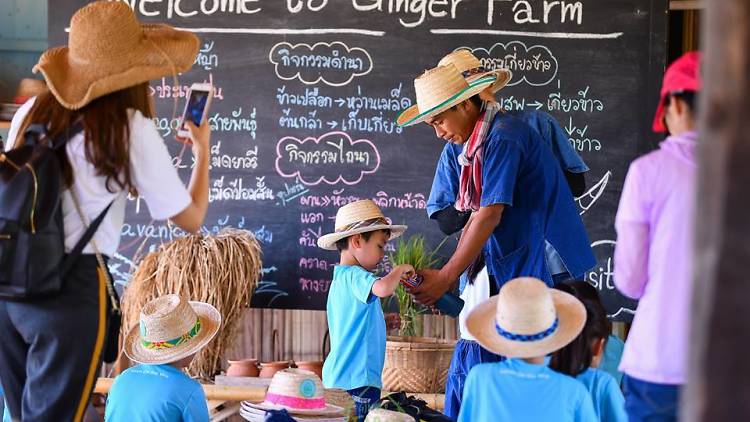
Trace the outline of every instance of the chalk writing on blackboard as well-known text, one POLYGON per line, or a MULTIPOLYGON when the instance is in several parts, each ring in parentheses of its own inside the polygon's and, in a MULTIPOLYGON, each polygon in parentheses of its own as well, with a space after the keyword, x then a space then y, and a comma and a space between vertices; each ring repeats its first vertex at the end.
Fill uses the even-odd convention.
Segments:
POLYGON ((296 79, 307 85, 312 85, 322 82, 331 86, 343 86, 349 84, 355 77, 369 74, 373 67, 372 58, 366 50, 358 47, 350 47, 342 42, 337 41, 330 43, 318 43, 311 45, 302 43, 293 45, 284 41, 273 46, 269 53, 269 61, 275 65, 275 70, 277 77, 283 80, 292 80, 296 79))
POLYGON ((357 185, 365 175, 375 173, 380 165, 380 156, 376 147, 370 140, 362 139, 354 140, 347 134, 343 132, 329 132, 317 138, 311 137, 302 140, 289 136, 282 138, 277 145, 276 172, 283 177, 292 178, 298 177, 303 184, 313 186, 323 183, 334 185, 340 183, 348 185, 357 185))
POLYGON ((588 211, 602 196, 606 188, 612 174, 611 171, 607 171, 603 177, 598 182, 592 186, 582 195, 576 198, 575 199, 581 209, 580 214, 582 215, 588 211))
POLYGON ((558 61, 548 47, 541 45, 526 46, 522 41, 512 41, 507 43, 497 43, 488 49, 479 47, 475 48, 467 47, 462 47, 456 50, 469 50, 480 59, 482 66, 490 70, 502 68, 507 69, 513 72, 513 77, 508 86, 518 85, 524 82, 532 86, 545 86, 554 80, 558 72, 558 61))

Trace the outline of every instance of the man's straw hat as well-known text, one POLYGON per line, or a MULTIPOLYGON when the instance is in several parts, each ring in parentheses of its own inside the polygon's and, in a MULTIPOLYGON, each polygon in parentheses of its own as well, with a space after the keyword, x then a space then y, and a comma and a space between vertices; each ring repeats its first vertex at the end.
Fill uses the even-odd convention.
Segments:
POLYGON ((69 109, 80 109, 95 99, 110 93, 161 77, 187 71, 192 65, 199 50, 199 39, 191 33, 177 30, 167 25, 142 25, 125 2, 98 1, 90 4, 77 11, 71 19, 68 45, 52 48, 43 53, 33 70, 42 73, 52 93, 63 106, 69 109))
POLYGON ((504 284, 498 295, 493 297, 477 306, 468 316, 466 324, 467 330, 487 350, 506 357, 528 358, 545 356, 565 346, 577 337, 582 330, 586 321, 586 311, 582 303, 572 295, 558 290, 548 288, 542 281, 534 278, 517 278, 504 284))
POLYGON ((416 420, 408 414, 393 411, 379 408, 377 408, 369 411, 365 419, 365 422, 413 422, 416 420))
POLYGON ((512 73, 510 70, 501 68, 493 70, 489 70, 483 66, 478 58, 468 50, 462 49, 453 52, 442 58, 437 66, 443 66, 453 64, 462 75, 469 83, 485 76, 492 75, 496 75, 497 79, 490 87, 493 94, 503 88, 512 78, 512 73))
POLYGON ((179 295, 171 294, 154 299, 143 306, 140 317, 140 324, 133 327, 127 335, 124 342, 124 352, 134 362, 145 364, 163 364, 175 362, 194 354, 208 344, 219 331, 222 317, 218 310, 209 304, 201 302, 188 302, 179 295))
POLYGON ((336 242, 341 239, 357 234, 381 230, 390 230, 391 234, 390 239, 394 239, 402 235, 408 227, 404 225, 393 225, 385 217, 379 207, 370 199, 365 199, 350 203, 340 208, 337 213, 335 223, 335 231, 320 237, 317 242, 319 247, 328 250, 336 250, 336 242))
POLYGON ((469 83, 461 74, 453 64, 445 66, 440 66, 426 71, 414 80, 416 99, 416 104, 402 112, 397 119, 397 125, 402 126, 410 126, 424 121, 435 116, 477 94, 495 83, 497 75, 493 74, 481 77, 469 83))
POLYGON ((262 410, 277 410, 286 409, 290 414, 297 415, 334 416, 343 416, 344 408, 325 403, 324 388, 320 379, 314 372, 297 369, 287 369, 276 372, 273 377, 267 391, 265 399, 261 404, 244 403, 248 406, 262 410))

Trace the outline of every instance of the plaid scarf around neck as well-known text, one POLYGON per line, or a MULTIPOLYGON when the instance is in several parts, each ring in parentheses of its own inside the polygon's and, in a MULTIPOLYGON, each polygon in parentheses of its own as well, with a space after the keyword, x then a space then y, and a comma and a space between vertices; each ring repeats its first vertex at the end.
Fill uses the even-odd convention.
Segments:
POLYGON ((483 146, 495 115, 500 111, 499 104, 484 102, 483 107, 484 111, 480 116, 468 141, 464 143, 463 150, 458 159, 461 166, 460 184, 457 199, 455 203, 455 208, 460 211, 477 211, 480 207, 480 203, 482 191, 482 173, 483 155, 484 151, 483 146))

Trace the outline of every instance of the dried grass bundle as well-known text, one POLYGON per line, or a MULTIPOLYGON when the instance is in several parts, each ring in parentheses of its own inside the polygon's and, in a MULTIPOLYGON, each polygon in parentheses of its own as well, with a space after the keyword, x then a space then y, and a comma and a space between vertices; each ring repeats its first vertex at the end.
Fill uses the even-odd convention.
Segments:
POLYGON ((188 370, 191 376, 210 380, 221 368, 224 351, 231 346, 236 334, 236 327, 244 309, 248 307, 253 293, 258 283, 261 271, 261 247, 253 235, 247 231, 227 228, 214 235, 197 234, 178 239, 160 246, 158 250, 146 255, 135 272, 123 298, 123 330, 138 324, 140 312, 143 305, 154 298, 171 293, 179 294, 192 300, 210 303, 220 311, 223 317, 222 328, 216 338, 196 356, 188 370))

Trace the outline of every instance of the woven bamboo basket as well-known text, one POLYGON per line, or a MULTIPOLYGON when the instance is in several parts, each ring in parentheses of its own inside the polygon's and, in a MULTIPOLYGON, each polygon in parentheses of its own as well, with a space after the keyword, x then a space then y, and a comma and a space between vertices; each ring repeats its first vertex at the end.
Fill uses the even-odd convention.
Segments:
POLYGON ((383 389, 390 392, 403 391, 411 393, 444 393, 449 366, 456 342, 452 340, 430 338, 389 336, 387 340, 385 362, 382 375, 383 389))

